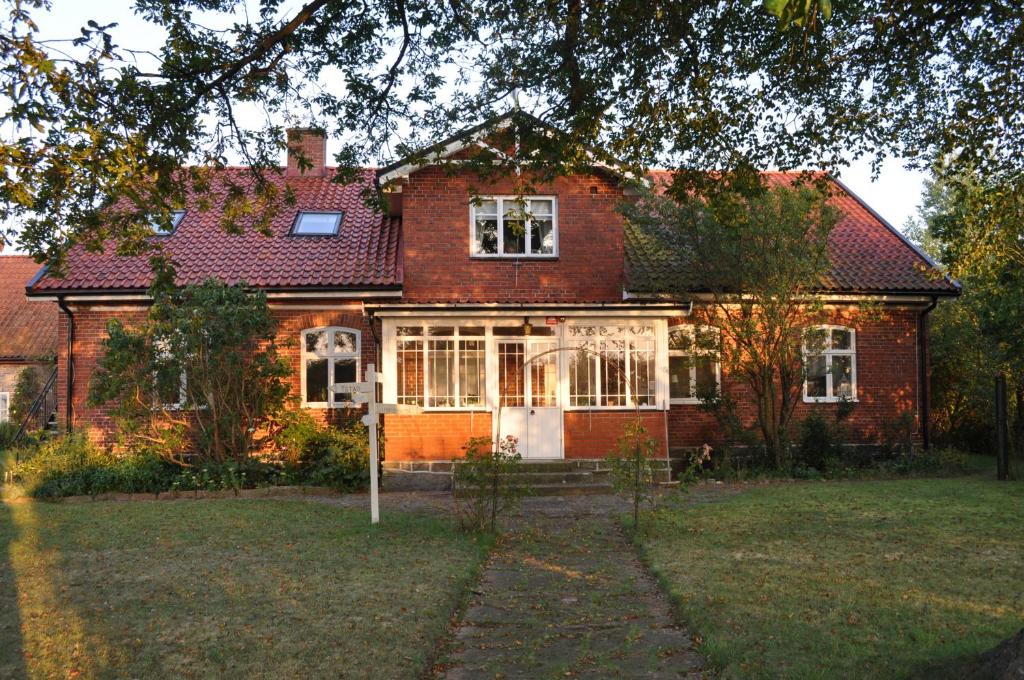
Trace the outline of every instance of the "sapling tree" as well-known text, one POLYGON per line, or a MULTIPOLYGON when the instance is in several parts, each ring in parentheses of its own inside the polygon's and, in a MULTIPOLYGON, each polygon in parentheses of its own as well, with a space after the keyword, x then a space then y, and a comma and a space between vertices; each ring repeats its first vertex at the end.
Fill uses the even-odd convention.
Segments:
POLYGON ((157 293, 146 321, 131 327, 116 319, 109 322, 102 355, 90 386, 89 401, 93 406, 108 405, 129 446, 149 448, 178 463, 187 465, 193 457, 216 463, 244 460, 263 445, 269 420, 285 407, 290 369, 277 352, 275 325, 264 294, 210 280, 169 293, 157 293))
POLYGON ((702 193, 668 191, 661 195, 648 192, 638 204, 626 209, 627 218, 667 252, 679 257, 688 277, 669 284, 678 286, 680 293, 705 295, 708 305, 698 316, 721 331, 721 342, 716 347, 724 375, 747 386, 755 400, 755 423, 767 453, 777 467, 783 467, 787 451, 787 431, 802 388, 804 373, 803 349, 821 345, 822 337, 808 329, 825 318, 823 302, 817 292, 827 287, 829 270, 828 239, 838 215, 829 205, 827 191, 810 182, 787 186, 764 186, 755 173, 737 173, 707 186, 702 193))

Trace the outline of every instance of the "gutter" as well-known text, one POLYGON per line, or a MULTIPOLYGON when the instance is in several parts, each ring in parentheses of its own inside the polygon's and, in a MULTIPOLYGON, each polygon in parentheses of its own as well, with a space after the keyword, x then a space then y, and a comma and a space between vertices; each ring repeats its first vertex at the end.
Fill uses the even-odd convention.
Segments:
POLYGON ((922 310, 918 318, 917 334, 918 346, 919 381, 919 402, 920 424, 923 449, 930 450, 930 391, 928 363, 928 314, 938 305, 938 297, 932 297, 929 306, 922 310))
POLYGON ((58 306, 67 317, 68 321, 68 326, 66 356, 66 364, 65 429, 66 433, 70 434, 73 430, 72 415, 73 365, 73 352, 74 334, 75 328, 73 315, 66 303, 63 296, 59 296, 57 302, 58 306))

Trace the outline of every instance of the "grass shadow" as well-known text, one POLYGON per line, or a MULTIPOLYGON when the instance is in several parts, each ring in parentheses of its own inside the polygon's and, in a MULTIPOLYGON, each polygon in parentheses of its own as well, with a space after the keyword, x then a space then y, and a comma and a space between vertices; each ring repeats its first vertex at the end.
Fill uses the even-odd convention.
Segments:
POLYGON ((27 677, 22 634, 22 622, 18 598, 16 574, 11 559, 11 545, 18 540, 19 534, 13 521, 10 505, 0 501, 0 677, 9 678, 23 678, 27 677))

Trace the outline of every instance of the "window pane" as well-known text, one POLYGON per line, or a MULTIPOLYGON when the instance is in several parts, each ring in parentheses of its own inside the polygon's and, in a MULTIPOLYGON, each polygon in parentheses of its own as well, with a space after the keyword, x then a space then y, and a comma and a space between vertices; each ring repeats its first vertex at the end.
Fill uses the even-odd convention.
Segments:
POLYGON ((438 407, 450 407, 455 406, 455 377, 454 354, 454 340, 430 340, 428 344, 428 355, 427 359, 430 389, 429 406, 438 407))
POLYGON ((158 399, 162 405, 178 405, 181 401, 181 392, 182 388, 181 375, 181 369, 177 366, 170 363, 166 363, 157 371, 156 378, 156 387, 158 399))
POLYGON ((597 357, 589 353, 590 345, 582 345, 571 357, 569 369, 570 393, 570 405, 575 406, 597 406, 597 357))
POLYGON ((340 221, 341 213, 306 213, 304 212, 299 214, 294 230, 294 234, 311 235, 335 235, 340 221))
POLYGON ((338 353, 355 353, 357 349, 356 334, 342 331, 336 331, 334 334, 335 338, 334 345, 334 351, 338 353))
POLYGON ((497 216, 486 217, 482 217, 478 214, 476 218, 475 227, 475 232, 474 253, 479 254, 497 254, 498 250, 498 241, 497 237, 498 223, 497 216))
POLYGON ((5 422, 9 420, 9 392, 0 392, 0 422, 5 422))
POLYGON ((430 326, 427 330, 428 335, 433 336, 450 337, 454 335, 454 326, 430 326))
POLYGON ((459 326, 459 332, 460 336, 484 336, 486 328, 477 326, 459 326))
POLYGON ((648 405, 653 403, 655 395, 654 361, 655 355, 653 339, 644 338, 632 342, 630 361, 630 372, 629 383, 632 394, 633 404, 648 405))
POLYGON ((493 335, 497 336, 512 337, 516 337, 525 335, 522 325, 518 326, 494 327, 492 331, 493 335))
POLYGON ((522 342, 504 342, 498 344, 499 393, 502 406, 515 407, 521 407, 525 405, 524 373, 524 347, 522 342))
POLYGON ((399 404, 423 405, 423 395, 424 377, 422 356, 423 340, 403 340, 398 342, 397 349, 397 382, 398 390, 397 399, 399 404))
POLYGON ((602 398, 601 405, 608 406, 627 406, 626 379, 625 350, 625 341, 619 340, 613 340, 604 342, 601 352, 601 386, 602 398))
POLYGON ((832 357, 833 389, 834 393, 833 396, 851 398, 853 394, 852 357, 848 355, 837 355, 832 357))
POLYGON ((693 350, 693 337, 689 329, 678 329, 670 331, 669 338, 669 349, 690 352, 693 350))
POLYGON ((826 397, 826 357, 823 355, 812 355, 807 357, 807 365, 806 392, 808 397, 826 397))
POLYGON ((683 399, 692 397, 690 379, 691 357, 686 355, 669 356, 669 370, 670 398, 675 399, 683 399))
POLYGON ((498 210, 497 201, 492 199, 490 200, 482 200, 476 210, 477 215, 484 215, 497 216, 498 210))
POLYGON ((327 351, 327 344, 328 340, 326 331, 316 331, 314 332, 309 332, 305 334, 305 343, 306 351, 312 353, 321 353, 327 351))
POLYGON ((505 213, 505 218, 502 222, 502 237, 505 241, 505 248, 503 252, 507 255, 520 255, 526 253, 526 222, 521 218, 510 217, 509 213, 505 213))
POLYGON ((539 219, 535 217, 531 220, 530 241, 530 253, 535 254, 554 254, 554 240, 553 223, 551 219, 539 219))
POLYGON ((423 328, 420 326, 399 326, 397 329, 397 336, 419 336, 423 335, 423 328))
POLYGON ((459 348, 459 364, 460 406, 478 406, 483 404, 483 396, 485 388, 485 343, 481 340, 461 340, 459 348))
MULTIPOLYGON (((336 359, 334 362, 334 383, 353 382, 357 382, 357 363, 355 359, 336 359)), ((351 393, 337 393, 334 398, 335 402, 344 403, 353 401, 353 397, 351 393)))
POLYGON ((327 402, 328 388, 328 359, 307 359, 305 368, 306 378, 306 401, 310 403, 318 403, 327 402))
POLYGON ((832 329, 831 334, 832 349, 837 350, 849 350, 852 346, 852 335, 849 330, 832 329))
POLYGON ((538 345, 532 348, 534 358, 530 364, 531 392, 531 407, 550 407, 557 406, 557 395, 558 377, 557 354, 551 351, 556 348, 555 343, 538 345))
POLYGON ((713 357, 702 356, 698 356, 695 363, 696 392, 694 396, 698 398, 705 399, 716 397, 718 391, 716 362, 713 357))

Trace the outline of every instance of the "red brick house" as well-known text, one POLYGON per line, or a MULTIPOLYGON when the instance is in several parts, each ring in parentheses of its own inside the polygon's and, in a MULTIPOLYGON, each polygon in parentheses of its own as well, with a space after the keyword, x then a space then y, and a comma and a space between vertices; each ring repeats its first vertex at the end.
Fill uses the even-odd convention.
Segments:
MULTIPOLYGON (((666 456, 670 450, 717 441, 714 420, 699 409, 694 384, 713 379, 724 390, 737 390, 711 361, 682 362, 694 312, 705 302, 700 295, 665 295, 680 274, 678 264, 652 251, 642 236, 626 226, 615 207, 629 195, 620 176, 605 167, 543 183, 528 199, 530 219, 517 221, 508 209, 516 192, 512 179, 489 180, 439 167, 436 159, 460 154, 480 141, 470 132, 439 144, 430 159, 365 170, 359 182, 347 186, 330 182, 333 171, 325 166, 325 140, 312 132, 292 131, 290 140, 314 166, 303 173, 293 154, 278 181, 294 190, 297 202, 275 219, 269 238, 251 231, 231 236, 217 227, 217 210, 186 204, 172 233, 156 236, 175 260, 180 284, 197 283, 212 275, 230 283, 243 281, 266 290, 284 338, 293 338, 294 390, 303 407, 326 413, 350 407, 333 396, 330 383, 358 380, 367 364, 375 363, 384 376, 384 401, 424 407, 422 414, 385 416, 385 456, 389 467, 423 468, 458 457, 469 437, 496 435, 516 434, 525 458, 594 460, 606 455, 638 400, 645 421, 666 456), (388 215, 372 211, 360 197, 368 187, 387 191, 388 215), (524 358, 560 349, 550 353, 522 368, 524 358), (613 376, 612 363, 625 367, 625 376, 613 376)), ((831 346, 813 361, 820 368, 807 382, 802 410, 831 408, 843 397, 858 401, 850 422, 868 434, 901 411, 914 413, 922 437, 927 383, 927 313, 940 297, 958 294, 955 283, 929 274, 934 264, 842 185, 834 202, 844 216, 830 238, 834 268, 822 291, 834 316, 831 346), (856 308, 866 299, 882 302, 885 318, 869 322, 857 319, 856 308)), ((60 390, 70 395, 63 420, 103 438, 111 425, 103 410, 86 407, 87 388, 108 318, 137 319, 145 314, 150 273, 146 258, 73 252, 65 279, 42 275, 29 288, 29 296, 56 299, 61 306, 60 390)))
POLYGON ((39 386, 44 385, 53 369, 57 347, 57 331, 58 309, 53 302, 29 300, 25 294, 25 287, 39 271, 39 266, 31 257, 22 255, 0 255, 0 423, 10 419, 10 408, 20 374, 26 369, 36 370, 39 386))

